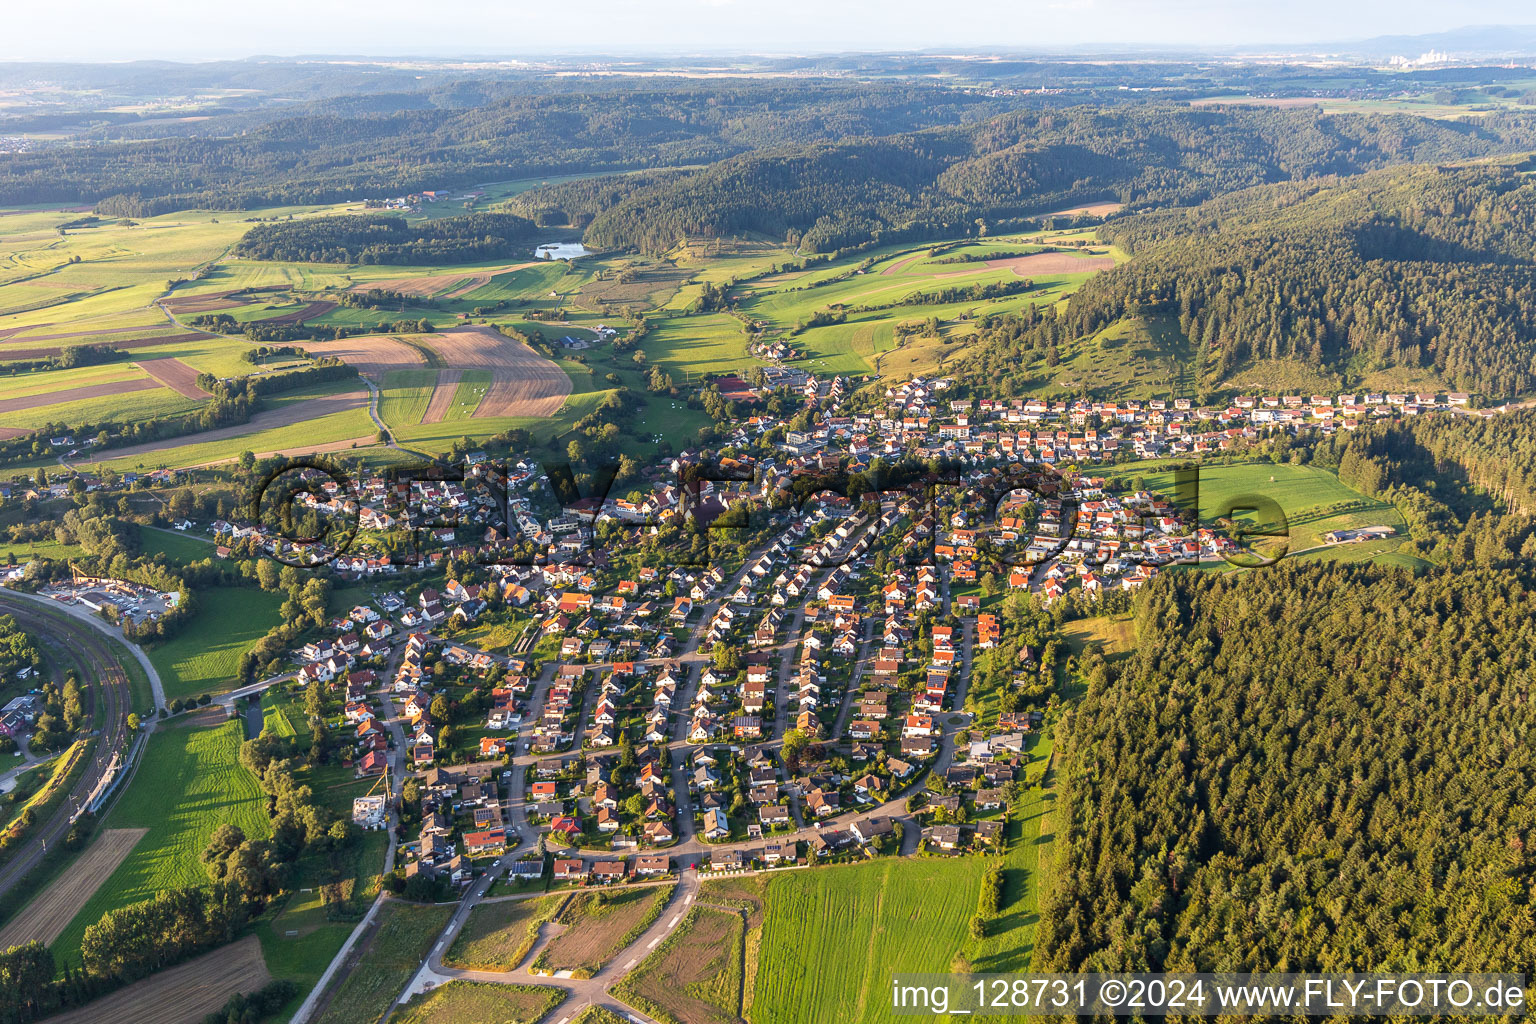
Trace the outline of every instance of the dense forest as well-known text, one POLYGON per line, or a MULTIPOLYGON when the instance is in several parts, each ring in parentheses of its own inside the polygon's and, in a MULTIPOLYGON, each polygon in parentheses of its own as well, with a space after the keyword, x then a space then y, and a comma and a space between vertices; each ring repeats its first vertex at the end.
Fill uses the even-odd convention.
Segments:
POLYGON ((665 250, 683 236, 759 232, 797 242, 807 251, 827 251, 866 244, 998 232, 1055 209, 1097 200, 1123 202, 1134 208, 1160 204, 1189 204, 1260 184, 1357 173, 1401 163, 1460 159, 1536 149, 1536 114, 1499 114, 1466 124, 1400 115, 1325 114, 1315 109, 1233 108, 1220 110, 1150 105, 1011 112, 976 124, 751 152, 690 173, 549 186, 518 196, 512 208, 526 212, 562 209, 574 223, 589 223, 587 238, 596 245, 665 250))
POLYGON ((1009 380, 1020 390, 1032 385, 1027 360, 1131 317, 1166 315, 1195 346, 1205 391, 1217 394, 1240 368, 1255 359, 1292 359, 1352 376, 1387 367, 1431 368, 1452 387, 1497 398, 1536 388, 1536 181, 1507 166, 1452 170, 1420 167, 1246 190, 1190 209, 1161 210, 1110 221, 1100 235, 1134 254, 1133 260, 1091 279, 1073 296, 1068 307, 984 320, 964 377, 977 381, 1009 380))
POLYGON ((1529 687, 1536 665, 1536 599, 1518 574, 1485 570, 1425 575, 1347 567, 1303 567, 1287 562, 1262 572, 1165 574, 1136 599, 1136 649, 1118 666, 1095 665, 1089 692, 1066 724, 1062 856, 1043 905, 1036 966, 1047 970, 1502 970, 1536 958, 1536 923, 1530 903, 1536 834, 1536 714, 1529 687))
POLYGON ((123 216, 144 216, 192 207, 224 209, 341 201, 520 178, 706 163, 759 147, 795 145, 850 136, 885 135, 995 115, 1013 104, 972 91, 926 85, 771 81, 709 82, 655 79, 640 86, 587 82, 563 92, 444 85, 430 94, 344 97, 316 104, 281 119, 227 124, 224 135, 49 146, 9 155, 0 167, 0 203, 93 202, 116 196, 109 208, 123 216))
POLYGON ((528 244, 537 231, 532 221, 507 213, 481 213, 429 220, 410 226, 403 217, 385 214, 346 215, 256 224, 237 244, 233 254, 254 259, 303 262, 373 264, 447 264, 475 262, 530 254, 528 244))

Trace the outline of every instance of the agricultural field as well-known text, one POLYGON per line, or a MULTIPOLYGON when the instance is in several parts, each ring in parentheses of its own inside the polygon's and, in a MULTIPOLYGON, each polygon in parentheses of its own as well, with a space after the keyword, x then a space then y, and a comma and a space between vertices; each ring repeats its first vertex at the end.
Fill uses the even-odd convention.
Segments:
POLYGON ((754 1024, 806 1024, 889 1020, 889 978, 893 972, 948 973, 971 942, 968 925, 989 859, 979 857, 947 859, 885 859, 848 866, 773 874, 767 879, 765 915, 750 1016, 754 1024))
POLYGON ((660 912, 671 892, 667 885, 585 893, 571 899, 555 920, 563 929, 543 947, 531 965, 532 970, 552 973, 568 970, 578 977, 591 977, 639 934, 660 912))
POLYGON ((565 990, 553 987, 476 982, 457 980, 414 998, 398 1010, 391 1019, 398 1024, 534 1024, 561 1003, 566 996, 565 990))
POLYGON ((317 1024, 373 1024, 383 1016, 414 974, 451 915, 453 908, 448 906, 414 905, 391 900, 380 909, 380 922, 375 933, 364 942, 359 959, 330 997, 322 1013, 316 1018, 317 1024))
POLYGON ((708 373, 745 373, 761 362, 747 355, 747 337, 741 322, 728 314, 673 315, 656 319, 640 344, 649 365, 659 365, 680 385, 708 373))
POLYGON ((253 642, 278 623, 282 596, 250 588, 212 588, 195 592, 198 609, 193 619, 175 636, 148 649, 147 653, 162 679, 168 699, 193 697, 206 693, 217 693, 233 688, 240 656, 253 642))
POLYGON ((49 1018, 53 1024, 97 1024, 102 1021, 111 1021, 115 1024, 200 1024, 208 1014, 220 1010, 233 994, 255 992, 272 979, 257 939, 250 936, 158 973, 86 1005, 49 1018))
POLYGON ((0 930, 0 950, 31 941, 51 944, 96 891, 101 884, 129 854, 146 832, 143 828, 104 830, 65 873, 54 881, 0 930))
POLYGON ((265 836, 269 829, 264 798, 255 778, 239 763, 238 753, 242 738, 241 722, 233 720, 205 729, 180 724, 155 730, 132 781, 103 822, 106 828, 148 830, 61 933, 53 946, 56 954, 75 958, 84 929, 110 910, 149 898, 162 889, 207 883, 208 877, 199 857, 214 829, 224 823, 237 824, 250 837, 265 836))
POLYGON ((171 467, 200 467, 234 459, 244 451, 251 451, 259 457, 278 452, 319 452, 374 444, 377 432, 367 413, 367 392, 353 380, 318 385, 266 397, 264 410, 253 415, 247 423, 103 452, 100 461, 78 463, 82 468, 97 470, 108 466, 120 472, 171 467))
POLYGON ((511 972, 521 963, 535 943, 540 926, 553 916, 567 897, 560 895, 548 895, 526 899, 512 899, 482 903, 473 909, 454 942, 442 957, 444 964, 462 969, 511 972))
POLYGON ((1093 273, 1113 266, 1120 255, 1103 246, 1056 250, 1037 235, 958 244, 887 250, 859 260, 847 259, 809 270, 795 270, 759 277, 740 286, 743 313, 762 327, 764 338, 781 340, 806 354, 797 365, 817 373, 861 374, 932 371, 959 352, 971 331, 969 320, 982 313, 1007 313, 1027 305, 1055 303, 1066 297, 1093 273), (988 299, 961 298, 948 302, 908 301, 918 294, 933 295, 943 290, 1023 282, 1032 282, 1025 292, 988 299), (939 334, 916 334, 902 342, 894 326, 903 321, 920 324, 932 318, 940 322, 939 334), (817 314, 836 314, 843 322, 811 326, 817 314), (917 361, 908 346, 921 346, 923 359, 917 361))
POLYGON ((613 989, 620 998, 665 1024, 737 1024, 742 1018, 745 931, 761 926, 761 904, 752 910, 708 904, 702 900, 690 909, 684 921, 638 966, 613 989))
POLYGON ((439 370, 427 369, 388 370, 384 375, 384 381, 378 411, 381 419, 394 430, 415 425, 421 421, 433 392, 439 370))

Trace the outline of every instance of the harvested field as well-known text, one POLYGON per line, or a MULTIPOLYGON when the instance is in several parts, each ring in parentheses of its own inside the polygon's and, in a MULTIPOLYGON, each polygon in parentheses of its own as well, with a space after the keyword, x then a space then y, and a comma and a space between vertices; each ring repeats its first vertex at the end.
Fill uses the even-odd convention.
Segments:
POLYGON ((555 919, 563 929, 552 937, 535 958, 531 966, 534 970, 554 972, 570 970, 583 978, 594 974, 643 931, 660 912, 672 891, 668 886, 593 892, 574 896, 555 919))
POLYGON ((253 321, 255 324, 266 327, 283 326, 295 326, 327 314, 337 308, 338 304, 328 300, 317 300, 308 303, 298 310, 276 316, 253 321))
POLYGON ((425 365, 425 360, 418 350, 396 338, 381 335, 376 336, 349 338, 327 342, 306 342, 304 348, 314 356, 331 356, 341 359, 382 385, 385 373, 392 370, 417 368, 425 365))
POLYGON ((1042 216, 1069 216, 1078 215, 1101 216, 1118 211, 1123 208, 1124 204, 1119 202, 1102 202, 1053 211, 1042 216))
POLYGON ((422 423, 438 423, 444 421, 452 406, 462 374, 460 369, 446 369, 438 372, 437 379, 431 398, 421 420, 422 423))
POLYGON ((925 251, 904 258, 892 264, 881 271, 881 276, 899 274, 905 267, 918 260, 926 258, 927 254, 925 251))
MULTIPOLYGON (((149 379, 136 379, 61 390, 47 393, 0 400, 0 413, 7 413, 75 401, 155 389, 161 386, 158 381, 149 379)), ((200 392, 198 397, 207 397, 200 392)))
POLYGON ((142 828, 106 830, 96 839, 73 867, 53 882, 0 931, 0 950, 34 940, 49 944, 54 941, 99 887, 126 857, 147 830, 142 828))
MULTIPOLYGON (((122 350, 182 343, 190 341, 202 341, 209 336, 203 332, 188 332, 154 337, 145 337, 103 342, 114 348, 122 350)), ((32 359, 42 358, 59 354, 66 346, 55 345, 41 348, 27 348, 0 346, 0 359, 7 360, 32 359)), ((19 339, 18 344, 23 344, 32 339, 19 339)))
POLYGON ((238 289, 229 289, 201 293, 193 295, 163 299, 159 304, 168 310, 180 314, 201 313, 236 307, 248 304, 249 299, 238 299, 234 296, 248 296, 258 293, 282 290, 274 286, 238 289))
POLYGON ((245 423, 174 438, 104 451, 81 462, 127 458, 167 449, 229 439, 277 427, 289 426, 367 405, 367 392, 358 390, 317 397, 255 414, 245 423))
POLYGON ((197 385, 198 370, 173 357, 167 357, 140 361, 138 365, 156 381, 185 397, 199 399, 210 397, 209 393, 197 385))
POLYGON ((489 327, 469 326, 442 331, 431 336, 431 345, 447 366, 460 369, 486 369, 491 371, 491 383, 475 415, 479 417, 549 417, 557 413, 572 390, 570 379, 560 367, 522 342, 512 339, 489 327))
POLYGON ((427 297, 458 298, 487 284, 497 275, 539 265, 537 262, 524 262, 497 267, 479 269, 472 271, 400 278, 367 282, 353 286, 349 291, 361 293, 376 289, 395 292, 405 295, 427 297))
POLYGON ((103 1020, 115 1024, 199 1024, 207 1014, 220 1009, 232 994, 254 992, 271 980, 257 937, 249 936, 212 952, 161 972, 84 1006, 47 1019, 50 1024, 97 1024, 103 1020))

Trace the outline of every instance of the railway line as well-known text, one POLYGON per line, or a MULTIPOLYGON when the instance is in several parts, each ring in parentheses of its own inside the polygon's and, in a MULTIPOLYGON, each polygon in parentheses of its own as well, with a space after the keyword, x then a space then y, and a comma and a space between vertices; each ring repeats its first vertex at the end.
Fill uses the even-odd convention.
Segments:
POLYGON ((75 622, 17 597, 0 593, 0 613, 12 615, 23 629, 55 638, 91 694, 93 716, 97 707, 103 711, 102 726, 88 766, 68 797, 0 870, 0 895, 18 885, 41 861, 49 844, 57 845, 68 832, 74 812, 86 802, 120 753, 126 756, 128 737, 127 716, 131 708, 128 676, 110 650, 104 637, 86 624, 75 622))

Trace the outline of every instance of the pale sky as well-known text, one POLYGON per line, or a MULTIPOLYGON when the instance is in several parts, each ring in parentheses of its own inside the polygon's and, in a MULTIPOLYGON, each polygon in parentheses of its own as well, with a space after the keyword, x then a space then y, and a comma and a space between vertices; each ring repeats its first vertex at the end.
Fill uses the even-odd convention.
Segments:
POLYGON ((1442 31, 1464 25, 1536 23, 1536 11, 1528 0, 1072 0, 733 0, 240 0, 14 0, 6 5, 0 60, 114 60, 156 57, 192 60, 266 55, 345 54, 380 56, 526 55, 625 51, 668 52, 731 50, 761 53, 938 49, 984 46, 1031 50, 1087 44, 1217 45, 1323 41, 1442 31))

